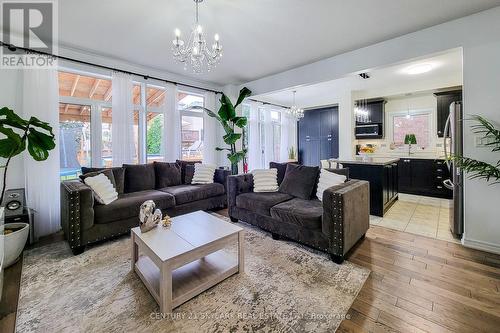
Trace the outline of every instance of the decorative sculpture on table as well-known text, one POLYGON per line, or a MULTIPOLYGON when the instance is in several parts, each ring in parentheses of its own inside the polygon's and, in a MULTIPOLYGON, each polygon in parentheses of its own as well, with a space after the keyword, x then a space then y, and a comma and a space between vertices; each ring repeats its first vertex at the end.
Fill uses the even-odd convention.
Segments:
POLYGON ((155 208, 155 204, 153 200, 148 200, 141 204, 139 217, 140 221, 140 226, 141 232, 145 232, 149 231, 157 226, 162 219, 162 214, 161 210, 155 208))
POLYGON ((165 215, 163 218, 162 223, 163 227, 170 228, 172 224, 172 221, 170 216, 166 214, 165 215))

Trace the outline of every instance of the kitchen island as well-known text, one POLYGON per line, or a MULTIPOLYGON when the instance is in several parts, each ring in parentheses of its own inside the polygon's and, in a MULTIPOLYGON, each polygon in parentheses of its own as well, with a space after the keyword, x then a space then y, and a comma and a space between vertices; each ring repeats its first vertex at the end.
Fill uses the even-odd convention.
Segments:
POLYGON ((344 168, 349 168, 349 178, 369 181, 370 185, 370 214, 382 217, 398 198, 398 166, 399 158, 367 158, 357 157, 352 159, 333 159, 329 162, 336 162, 342 164, 344 168))

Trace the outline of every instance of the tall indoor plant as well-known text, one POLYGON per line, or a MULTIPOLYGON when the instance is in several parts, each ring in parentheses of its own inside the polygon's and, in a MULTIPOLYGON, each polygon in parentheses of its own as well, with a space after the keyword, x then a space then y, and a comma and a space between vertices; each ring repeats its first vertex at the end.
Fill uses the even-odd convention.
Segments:
MULTIPOLYGON (((448 158, 455 163, 460 168, 464 171, 469 174, 470 178, 475 179, 483 179, 487 181, 493 180, 492 184, 496 184, 500 183, 500 159, 494 164, 492 164, 463 156, 456 155, 452 155, 448 158)), ((486 146, 491 147, 493 153, 500 152, 500 129, 496 128, 492 122, 478 115, 473 115, 470 120, 476 122, 471 127, 473 133, 481 136, 482 139, 486 141, 486 146)))
POLYGON ((0 132, 4 137, 0 139, 0 157, 7 159, 5 165, 1 165, 0 168, 4 169, 3 178, 3 183, 0 198, 0 205, 3 201, 6 185, 6 180, 9 164, 12 158, 28 149, 29 154, 37 161, 42 161, 47 159, 49 155, 49 151, 55 148, 55 137, 52 131, 52 127, 46 122, 42 121, 33 116, 28 120, 23 119, 17 115, 14 111, 6 107, 0 108, 0 132))
POLYGON ((222 126, 225 132, 223 140, 229 147, 222 148, 217 146, 216 151, 228 151, 227 156, 231 164, 231 170, 233 175, 238 174, 238 163, 243 160, 247 152, 247 148, 238 151, 236 143, 242 138, 242 133, 235 133, 235 129, 238 128, 243 129, 247 123, 247 117, 236 116, 236 108, 243 102, 245 98, 251 95, 251 91, 245 87, 240 90, 240 92, 237 100, 234 105, 228 97, 223 92, 220 99, 221 107, 217 113, 201 106, 194 106, 190 109, 200 109, 205 111, 209 116, 217 119, 222 126))

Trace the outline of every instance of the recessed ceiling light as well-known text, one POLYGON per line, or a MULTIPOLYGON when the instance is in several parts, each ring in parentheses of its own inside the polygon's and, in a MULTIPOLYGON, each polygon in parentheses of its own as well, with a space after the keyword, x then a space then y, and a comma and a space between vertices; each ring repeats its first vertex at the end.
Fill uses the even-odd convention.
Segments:
POLYGON ((434 70, 434 65, 429 63, 422 63, 420 64, 416 64, 408 67, 403 71, 407 74, 412 75, 422 74, 431 71, 433 68, 434 70))

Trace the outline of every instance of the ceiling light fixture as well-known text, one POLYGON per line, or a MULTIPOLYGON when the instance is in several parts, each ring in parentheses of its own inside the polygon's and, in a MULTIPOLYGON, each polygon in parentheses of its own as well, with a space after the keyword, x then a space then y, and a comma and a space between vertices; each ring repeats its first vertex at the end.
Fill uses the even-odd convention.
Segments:
POLYGON ((218 34, 214 34, 214 42, 210 49, 207 45, 203 28, 199 23, 198 6, 204 0, 194 0, 196 8, 196 20, 187 44, 181 39, 181 32, 179 29, 175 29, 175 39, 171 42, 173 42, 172 50, 174 59, 179 62, 184 64, 184 69, 187 70, 188 65, 192 68, 193 72, 198 74, 202 73, 206 70, 208 72, 220 62, 222 55, 222 48, 218 34))
POLYGON ((412 75, 416 75, 426 73, 434 69, 434 65, 429 63, 422 63, 420 64, 416 64, 408 67, 403 71, 407 74, 412 75))
POLYGON ((293 91, 293 104, 288 110, 287 108, 287 113, 294 117, 298 119, 300 119, 304 117, 304 111, 303 109, 298 107, 296 103, 296 91, 293 91))

